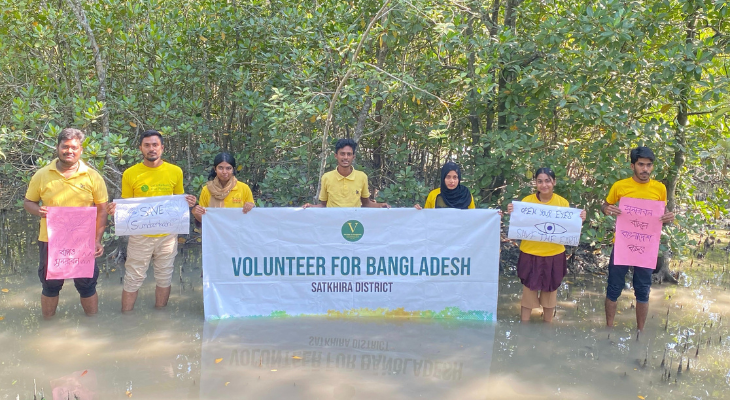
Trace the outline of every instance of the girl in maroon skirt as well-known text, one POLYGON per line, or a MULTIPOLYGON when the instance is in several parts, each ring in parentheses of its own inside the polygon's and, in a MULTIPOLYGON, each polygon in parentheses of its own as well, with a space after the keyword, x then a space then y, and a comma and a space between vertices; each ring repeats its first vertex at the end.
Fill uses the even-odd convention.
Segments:
MULTIPOLYGON (((533 309, 542 306, 543 310, 543 319, 546 323, 552 321, 554 307, 557 303, 557 290, 567 272, 567 264, 564 246, 560 244, 522 240, 520 248, 520 253, 517 265, 517 273, 523 285, 523 292, 521 302, 521 321, 529 321, 533 309)), ((549 168, 539 168, 534 175, 537 192, 524 198, 522 202, 536 203, 553 206, 569 207, 569 202, 564 198, 552 192, 556 183, 555 173, 549 168)), ((514 210, 513 204, 509 204, 507 210, 508 215, 514 210)), ((587 211, 583 210, 580 215, 581 219, 585 221, 587 211)))

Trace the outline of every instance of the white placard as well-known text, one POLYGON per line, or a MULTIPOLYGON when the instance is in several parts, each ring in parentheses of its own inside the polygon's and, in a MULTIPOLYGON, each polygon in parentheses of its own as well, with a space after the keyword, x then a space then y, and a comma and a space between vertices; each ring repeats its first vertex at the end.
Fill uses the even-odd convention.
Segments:
POLYGON ((207 209, 203 217, 203 282, 206 319, 253 316, 321 315, 344 316, 398 316, 487 320, 496 321, 500 218, 496 210, 441 210, 342 208, 318 209, 284 208, 256 208, 245 215, 238 209, 207 209))
POLYGON ((513 201, 513 211, 510 215, 508 238, 513 239, 526 240, 576 246, 580 243, 582 221, 580 217, 581 209, 552 206, 534 203, 513 201))
POLYGON ((115 222, 115 232, 116 236, 137 235, 170 234, 189 234, 190 210, 184 195, 172 195, 141 198, 115 199, 116 207, 114 216, 115 222))

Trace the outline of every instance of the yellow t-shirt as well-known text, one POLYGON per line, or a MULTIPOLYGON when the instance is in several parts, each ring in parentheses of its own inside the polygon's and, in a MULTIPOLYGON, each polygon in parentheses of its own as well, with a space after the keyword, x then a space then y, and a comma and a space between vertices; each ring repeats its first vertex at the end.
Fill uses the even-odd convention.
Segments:
MULTIPOLYGON (((107 188, 103 178, 98 172, 80 160, 78 170, 68 180, 57 170, 56 165, 58 159, 54 159, 50 164, 40 169, 32 177, 24 198, 34 202, 42 202, 42 206, 53 207, 88 207, 108 202, 107 188)), ((45 218, 41 218, 38 241, 48 242, 47 229, 47 222, 45 218)))
MULTIPOLYGON (((122 198, 132 198, 177 195, 184 193, 183 171, 175 165, 165 162, 158 167, 152 169, 141 162, 125 170, 122 177, 122 198)), ((149 237, 160 237, 167 236, 167 234, 159 234, 155 235, 143 235, 149 237)))
POLYGON ((665 185, 653 179, 646 183, 640 183, 634 180, 632 176, 631 177, 615 182, 611 188, 605 201, 610 204, 615 204, 623 197, 652 200, 663 201, 666 203, 667 197, 667 193, 665 185))
MULTIPOLYGON (((522 240, 520 247, 520 250, 525 253, 542 257, 547 257, 556 255, 565 252, 565 246, 560 244, 541 242, 526 240, 522 240)), ((553 194, 552 198, 546 203, 539 201, 536 194, 533 194, 522 199, 523 202, 534 203, 552 206, 569 207, 569 202, 564 198, 554 193, 553 194)))
MULTIPOLYGON (((431 191, 427 197, 424 207, 425 208, 436 208, 436 200, 438 196, 440 193, 440 188, 436 188, 431 191)), ((473 196, 472 197, 471 202, 469 206, 468 205, 468 209, 474 209, 475 207, 473 196)))
POLYGON ((319 199, 327 202, 327 207, 362 207, 362 198, 367 198, 371 195, 368 189, 368 178, 366 174, 353 168, 351 173, 348 176, 344 177, 338 173, 337 169, 326 173, 322 176, 321 183, 321 189, 319 199))
POLYGON ((178 167, 164 161, 159 167, 153 168, 148 167, 142 163, 137 164, 124 171, 122 179, 122 198, 154 197, 155 196, 178 195, 184 193, 184 183, 182 170, 178 167))
MULTIPOLYGON (((238 181, 236 185, 229 193, 224 200, 224 208, 242 208, 244 203, 249 202, 253 203, 254 199, 251 190, 248 185, 242 182, 238 181)), ((199 204, 203 207, 208 207, 211 196, 206 184, 202 189, 199 200, 199 204)))

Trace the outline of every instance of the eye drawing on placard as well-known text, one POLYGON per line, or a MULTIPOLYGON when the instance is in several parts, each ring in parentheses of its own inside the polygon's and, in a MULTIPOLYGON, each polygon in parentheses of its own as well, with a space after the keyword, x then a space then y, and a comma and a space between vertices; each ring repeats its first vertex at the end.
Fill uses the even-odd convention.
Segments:
POLYGON ((545 223, 536 224, 535 227, 538 231, 544 234, 562 234, 568 231, 561 225, 549 222, 543 222, 545 223))

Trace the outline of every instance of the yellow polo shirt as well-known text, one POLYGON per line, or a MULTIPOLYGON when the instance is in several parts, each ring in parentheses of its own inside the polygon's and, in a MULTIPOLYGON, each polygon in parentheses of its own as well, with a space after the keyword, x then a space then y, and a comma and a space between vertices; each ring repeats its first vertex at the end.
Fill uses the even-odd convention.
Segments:
MULTIPOLYGON (((436 188, 431 191, 427 197, 424 207, 425 208, 429 208, 431 209, 436 208, 436 200, 438 196, 440 193, 440 188, 436 188)), ((468 209, 474 209, 475 207, 473 196, 472 195, 470 206, 469 204, 468 209)))
POLYGON ((321 183, 321 190, 319 196, 319 200, 327 202, 327 207, 362 207, 362 198, 369 198, 370 194, 368 187, 368 178, 366 174, 353 168, 351 173, 345 177, 339 174, 337 169, 326 173, 322 176, 321 183))
MULTIPOLYGON (((174 195, 184 194, 184 190, 183 171, 177 166, 163 161, 161 165, 155 168, 151 168, 141 163, 139 163, 125 170, 122 177, 122 198, 132 198, 174 195)), ((155 235, 143 235, 149 237, 160 237, 167 236, 167 234, 159 234, 155 235)))
MULTIPOLYGON (((224 200, 224 208, 242 208, 244 203, 249 202, 254 203, 252 192, 248 185, 242 182, 238 181, 236 185, 229 193, 224 200)), ((211 196, 206 184, 202 189, 199 200, 199 204, 203 207, 209 207, 211 196)))
POLYGON ((167 162, 163 162, 159 167, 153 168, 148 167, 142 163, 137 164, 124 171, 122 179, 122 198, 152 197, 157 196, 176 195, 184 193, 184 188, 183 173, 181 168, 167 162))
MULTIPOLYGON (((42 202, 41 206, 54 207, 88 207, 108 202, 107 188, 102 176, 95 170, 80 160, 79 168, 68 180, 57 170, 56 165, 58 159, 54 159, 51 163, 37 171, 32 177, 26 193, 25 198, 33 202, 42 202)), ((46 218, 41 218, 38 241, 48 242, 46 218)))
POLYGON ((663 201, 666 203, 667 197, 667 193, 665 185, 653 179, 646 183, 639 183, 629 176, 629 178, 617 181, 612 186, 606 199, 607 204, 615 204, 623 197, 652 200, 663 201))
MULTIPOLYGON (((542 257, 547 257, 556 255, 565 252, 565 246, 560 244, 541 242, 526 240, 521 240, 520 250, 525 253, 542 257)), ((522 199, 523 202, 534 203, 552 206, 569 207, 569 202, 564 198, 554 193, 553 194, 552 198, 546 203, 539 201, 536 194, 533 194, 522 199)))

